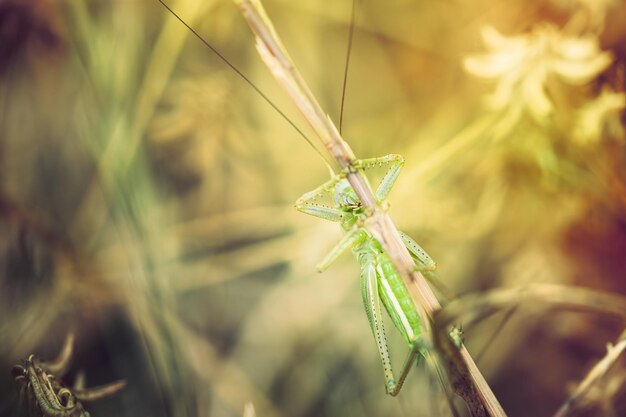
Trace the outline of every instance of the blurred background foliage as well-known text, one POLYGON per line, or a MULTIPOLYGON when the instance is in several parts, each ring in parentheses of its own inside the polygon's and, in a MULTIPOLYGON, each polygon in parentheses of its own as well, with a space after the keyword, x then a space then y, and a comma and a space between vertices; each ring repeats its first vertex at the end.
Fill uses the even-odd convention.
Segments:
MULTIPOLYGON (((360 301, 357 265, 348 254, 321 276, 313 267, 340 236, 339 227, 295 212, 292 201, 329 177, 324 165, 308 144, 250 88, 154 0, 0 0, 0 415, 18 415, 9 369, 31 352, 50 359, 72 328, 78 337, 72 376, 82 369, 90 386, 124 377, 129 383, 123 393, 88 407, 93 416, 239 416, 250 402, 260 417, 447 415, 437 380, 422 367, 413 372, 398 399, 385 396, 381 368, 360 301)), ((358 1, 342 132, 360 158, 400 152, 407 162, 390 199, 392 217, 437 260, 440 278, 457 294, 532 283, 564 283, 624 294, 626 290, 626 202, 624 120, 626 65, 626 7, 621 0, 445 1, 358 1)), ((510 416, 551 415, 621 331, 624 324, 601 317, 548 310, 537 314, 520 308, 464 330, 469 347, 510 416)), ((267 0, 266 8, 294 61, 330 116, 338 122, 351 2, 267 0)), ((309 137, 313 135, 257 57, 249 30, 231 1, 171 0, 168 4, 262 89, 309 137)), ((621 367, 586 402, 580 415, 625 415, 621 367)), ((392 337, 392 352, 398 364, 403 360, 402 340, 392 337)))

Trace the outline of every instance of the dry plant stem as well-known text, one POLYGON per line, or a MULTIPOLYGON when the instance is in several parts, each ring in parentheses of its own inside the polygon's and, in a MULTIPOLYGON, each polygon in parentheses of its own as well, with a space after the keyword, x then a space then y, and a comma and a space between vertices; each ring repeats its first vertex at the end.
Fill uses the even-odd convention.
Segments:
POLYGON ((123 388, 127 384, 122 380, 99 387, 80 391, 67 388, 60 382, 59 377, 68 370, 73 350, 74 338, 73 333, 69 333, 59 356, 53 362, 44 362, 33 354, 12 369, 13 376, 20 389, 20 407, 26 399, 29 415, 40 415, 44 417, 89 417, 89 413, 85 411, 81 401, 90 401, 100 399, 113 394, 123 388), (56 375, 54 371, 60 372, 56 375))
MULTIPOLYGON (((452 323, 461 321, 466 325, 481 321, 487 317, 503 309, 516 308, 523 304, 531 304, 535 306, 545 304, 551 307, 576 311, 583 311, 600 313, 614 316, 626 320, 626 298, 614 294, 604 293, 589 289, 549 284, 537 284, 528 286, 492 290, 488 293, 466 296, 452 302, 436 313, 434 319, 434 326, 441 330, 446 329, 452 323)), ((553 417, 565 417, 577 404, 580 399, 609 369, 626 348, 626 331, 624 331, 615 346, 609 347, 607 354, 590 372, 580 384, 573 395, 569 398, 553 417)), ((450 351, 446 358, 451 355, 457 355, 456 351, 450 351)), ((438 330, 437 335, 444 334, 438 330)))
POLYGON ((604 376, 610 369, 621 355, 626 348, 626 330, 621 335, 616 345, 608 344, 607 353, 589 372, 577 387, 575 391, 553 416, 555 417, 564 417, 576 407, 580 399, 588 392, 590 388, 604 376))
POLYGON ((274 76, 286 91, 315 131, 318 137, 342 170, 347 173, 346 177, 363 205, 370 212, 365 226, 379 241, 401 275, 423 320, 427 342, 440 346, 439 353, 444 355, 444 361, 448 377, 455 390, 465 401, 473 416, 506 416, 504 412, 465 348, 457 348, 448 336, 446 331, 438 332, 444 335, 433 342, 430 324, 434 313, 442 307, 420 272, 415 272, 414 264, 391 219, 378 204, 366 177, 352 167, 356 158, 350 147, 343 139, 330 118, 326 115, 292 62, 277 35, 270 21, 258 0, 234 0, 240 8, 249 25, 256 36, 256 46, 262 58, 274 76))
POLYGON ((46 362, 42 364, 52 373, 59 377, 65 375, 69 367, 73 349, 75 337, 73 332, 69 332, 66 338, 63 346, 58 356, 55 360, 51 362, 46 362))

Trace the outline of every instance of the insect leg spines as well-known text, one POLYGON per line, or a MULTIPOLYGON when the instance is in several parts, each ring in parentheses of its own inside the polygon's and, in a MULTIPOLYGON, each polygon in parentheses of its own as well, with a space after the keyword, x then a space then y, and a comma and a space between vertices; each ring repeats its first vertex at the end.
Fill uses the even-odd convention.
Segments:
POLYGON ((402 371, 397 381, 393 386, 388 389, 388 394, 392 396, 396 396, 400 392, 407 377, 409 372, 416 361, 419 357, 419 353, 420 348, 417 343, 410 350, 406 359, 404 363, 402 371))
POLYGON ((314 203, 299 203, 296 205, 296 209, 304 213, 326 220, 336 222, 341 222, 342 218, 344 214, 341 210, 334 208, 314 203))
POLYGON ((383 323, 378 274, 381 273, 376 266, 376 260, 372 261, 362 265, 361 282, 361 291, 365 308, 370 326, 375 339, 382 364, 386 385, 385 383, 387 395, 395 396, 399 393, 413 364, 419 356, 422 345, 421 339, 418 335, 413 342, 407 358, 404 363, 400 377, 396 379, 393 372, 383 323))
POLYGON ((399 231, 400 236, 403 242, 411 255, 416 262, 416 270, 421 272, 430 271, 434 271, 436 268, 436 264, 434 260, 430 257, 422 247, 409 236, 405 232, 399 231))
POLYGON ((317 203, 316 200, 332 193, 337 183, 343 179, 343 175, 337 175, 317 188, 304 194, 296 201, 295 206, 296 209, 304 213, 327 220, 335 222, 340 222, 344 213, 336 208, 330 207, 317 203))
POLYGON ((382 312, 378 290, 377 273, 374 262, 362 265, 361 280, 360 285, 364 305, 372 333, 375 339, 380 358, 382 362, 387 394, 393 392, 396 385, 392 369, 390 356, 387 344, 382 315, 382 312))
POLYGON ((402 240, 415 262, 415 270, 421 272, 426 279, 431 283, 439 294, 448 302, 449 302, 456 298, 454 292, 447 287, 442 281, 438 279, 436 272, 435 274, 436 265, 435 261, 425 252, 423 248, 404 232, 399 231, 402 240))
POLYGON ((385 175, 382 180, 376 191, 376 197, 378 202, 383 202, 387 197, 397 178, 404 163, 404 159, 401 155, 395 154, 390 154, 385 156, 373 158, 369 158, 355 161, 352 165, 355 168, 365 170, 378 167, 385 165, 390 164, 390 168, 385 175))

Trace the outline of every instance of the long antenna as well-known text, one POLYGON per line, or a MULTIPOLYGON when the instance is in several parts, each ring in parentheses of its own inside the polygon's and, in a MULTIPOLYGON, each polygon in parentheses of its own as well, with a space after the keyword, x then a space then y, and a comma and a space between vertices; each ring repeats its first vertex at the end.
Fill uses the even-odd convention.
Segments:
POLYGON ((339 133, 342 134, 343 117, 347 83, 348 74, 351 52, 352 48, 355 23, 355 6, 356 0, 352 0, 351 14, 349 31, 347 51, 346 54, 346 59, 344 69, 344 73, 342 90, 340 110, 339 127, 339 133))
POLYGON ((243 73, 235 66, 221 53, 207 41, 193 28, 188 24, 162 0, 158 0, 166 9, 188 29, 208 48, 227 65, 256 92, 266 102, 286 121, 297 131, 300 135, 318 154, 324 161, 331 173, 333 172, 331 165, 328 160, 313 143, 295 123, 290 119, 286 115, 278 106, 273 103, 265 93, 261 90, 243 73))

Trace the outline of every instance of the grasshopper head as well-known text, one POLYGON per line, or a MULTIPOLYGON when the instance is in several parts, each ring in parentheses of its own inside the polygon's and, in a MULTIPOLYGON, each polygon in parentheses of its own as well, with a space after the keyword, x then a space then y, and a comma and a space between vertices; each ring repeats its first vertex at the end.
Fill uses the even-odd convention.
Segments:
POLYGON ((361 203, 358 197, 353 189, 349 183, 347 179, 341 179, 335 187, 334 197, 333 198, 336 205, 341 208, 345 210, 352 211, 359 209, 361 207, 361 203))

